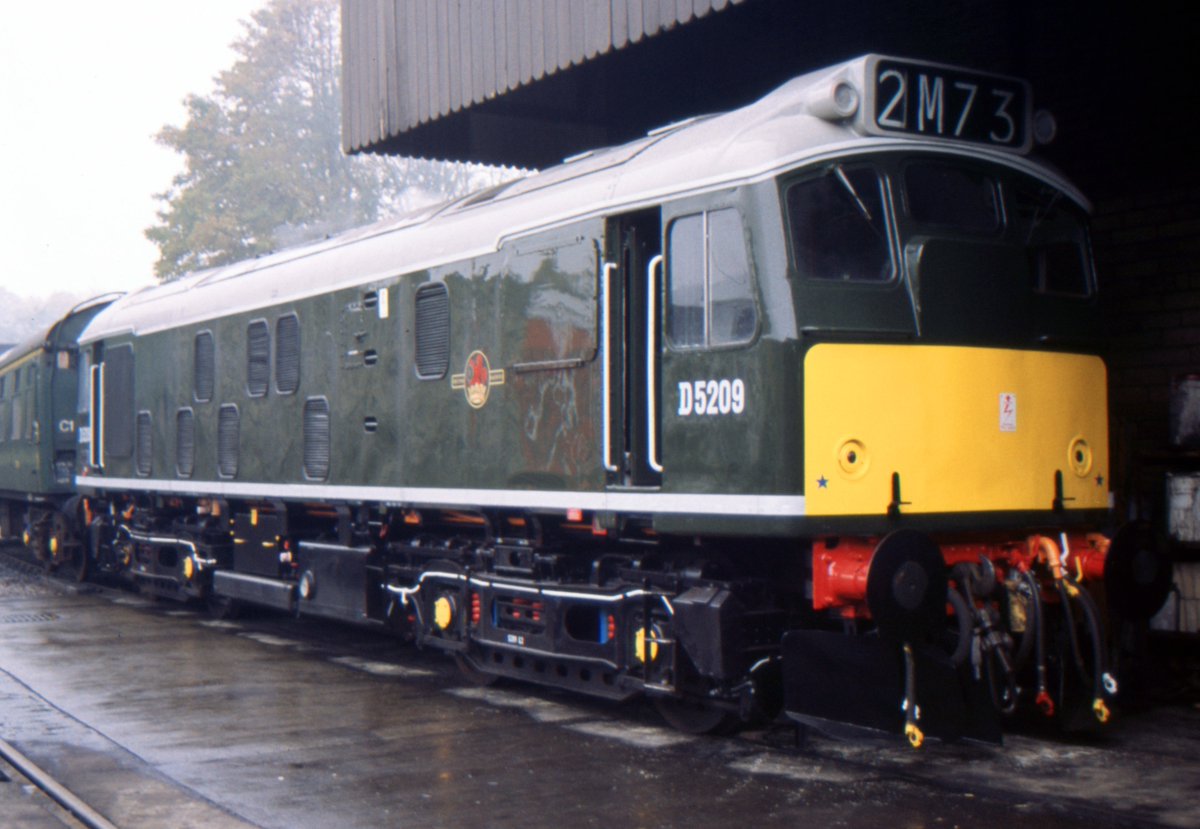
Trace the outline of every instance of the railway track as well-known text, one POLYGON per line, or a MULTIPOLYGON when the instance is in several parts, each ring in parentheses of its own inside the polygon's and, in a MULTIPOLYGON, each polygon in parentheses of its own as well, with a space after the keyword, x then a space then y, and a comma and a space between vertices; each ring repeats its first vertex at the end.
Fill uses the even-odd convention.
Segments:
MULTIPOLYGON (((142 600, 127 590, 85 585, 86 596, 38 601, 58 584, 73 594, 80 586, 47 575, 19 545, 0 551, 0 583, 12 578, 13 616, 58 613, 55 639, 44 653, 46 660, 88 660, 89 655, 55 643, 72 641, 71 626, 119 626, 131 640, 121 647, 133 653, 203 632, 184 652, 238 654, 247 640, 270 650, 245 655, 249 662, 213 663, 196 688, 173 681, 171 671, 159 675, 166 685, 136 685, 149 696, 138 705, 122 702, 117 720, 127 723, 169 704, 178 716, 147 740, 145 731, 103 729, 104 736, 187 784, 186 793, 162 791, 157 806, 140 797, 135 812, 100 793, 139 788, 150 774, 114 778, 90 789, 46 756, 69 758, 80 740, 60 739, 57 752, 37 756, 125 827, 161 826, 164 812, 180 827, 307 825, 301 818, 336 814, 352 826, 348 811, 320 812, 322 804, 345 804, 352 769, 367 786, 355 796, 378 826, 402 809, 418 827, 445 825, 445 809, 461 807, 461 796, 442 801, 439 789, 423 789, 433 767, 455 777, 466 791, 501 797, 495 790, 528 782, 480 764, 479 755, 495 745, 536 746, 530 757, 548 752, 560 761, 583 765, 576 743, 588 739, 588 757, 640 765, 653 757, 657 775, 672 782, 675 766, 704 779, 739 809, 768 802, 786 814, 802 791, 807 803, 836 802, 853 786, 853 803, 899 804, 911 796, 961 825, 998 825, 1012 803, 1061 827, 1196 826, 1194 809, 1184 794, 1194 782, 1194 717, 1174 715, 1115 727, 1103 742, 1072 743, 1037 732, 1009 735, 1004 748, 941 743, 919 757, 897 743, 839 742, 816 737, 797 745, 792 730, 778 727, 715 742, 668 732, 645 708, 619 707, 517 683, 484 689, 453 682, 453 666, 414 649, 398 649, 385 637, 364 641, 362 630, 268 613, 217 623, 182 607, 142 600), (376 745, 378 769, 394 768, 399 783, 379 811, 369 811, 377 794, 361 774, 361 745, 376 745), (297 708, 272 735, 270 708, 254 707, 255 689, 281 684, 287 678, 297 708), (257 733, 231 731, 228 746, 207 741, 213 722, 259 722, 265 723, 257 733), (180 776, 182 756, 164 744, 185 744, 225 758, 220 764, 188 760, 188 771, 180 776), (210 708, 214 721, 192 716, 219 685, 223 700, 237 700, 234 712, 210 708), (173 627, 171 637, 140 638, 154 626, 138 621, 152 616, 173 627), (412 765, 411 740, 426 744, 428 765, 412 765), (341 682, 352 673, 366 673, 392 682, 341 682), (327 707, 324 701, 344 698, 352 687, 356 705, 327 707), (292 822, 264 817, 282 807, 292 822), (1076 770, 1068 781, 1055 776, 1070 764, 1076 770), (241 776, 263 784, 248 791, 241 776), (338 664, 341 672, 325 671, 322 662, 338 664), (380 712, 361 722, 354 712, 380 712), (291 811, 300 802, 316 811, 291 811), (323 723, 310 732, 302 722, 323 723), (262 791, 278 793, 268 804, 262 791), (465 761, 452 752, 460 744, 465 761)), ((2 783, 8 767, 0 760, 0 829, 105 825, 84 822, 60 805, 54 819, 10 820, 4 796, 36 784, 17 770, 8 773, 17 785, 2 783)), ((45 798, 16 795, 28 812, 48 814, 52 805, 45 798)), ((482 813, 462 812, 462 822, 488 822, 482 813)), ((595 809, 612 809, 605 790, 595 809)), ((92 652, 106 646, 107 637, 91 641, 92 652)), ((552 777, 558 770, 542 766, 540 772, 552 777)), ((19 660, 5 666, 21 674, 19 660)), ((663 808, 654 798, 644 808, 663 808)), ((630 817, 617 811, 613 823, 630 817)))
MULTIPOLYGON (((9 787, 8 794, 22 790, 17 796, 28 808, 29 813, 20 815, 14 825, 25 826, 28 821, 36 821, 35 826, 50 826, 61 825, 78 829, 117 829, 114 824, 76 795, 52 775, 7 741, 0 737, 0 786, 9 787)), ((23 576, 42 580, 46 574, 45 569, 32 560, 27 550, 19 545, 5 544, 0 546, 0 556, 6 568, 23 576)), ((0 824, 11 825, 4 821, 13 816, 5 813, 0 824)), ((0 802, 13 805, 0 796, 0 802)))
POLYGON ((63 784, 4 739, 0 738, 0 783, 13 783, 29 787, 26 791, 35 790, 44 800, 39 805, 43 806, 50 817, 69 827, 91 829, 120 829, 117 826, 68 789, 63 784))

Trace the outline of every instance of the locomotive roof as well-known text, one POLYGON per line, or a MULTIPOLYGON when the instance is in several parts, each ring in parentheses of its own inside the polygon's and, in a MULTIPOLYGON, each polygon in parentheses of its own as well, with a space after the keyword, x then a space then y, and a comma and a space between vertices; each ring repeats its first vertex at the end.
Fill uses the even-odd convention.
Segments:
POLYGON ((580 154, 559 165, 450 202, 362 228, 316 243, 201 272, 132 293, 112 304, 89 324, 80 341, 87 342, 128 332, 142 334, 295 301, 337 289, 380 283, 401 275, 497 252, 506 241, 580 220, 655 205, 665 200, 769 178, 800 164, 853 153, 906 149, 927 149, 990 159, 1047 180, 1087 208, 1086 198, 1056 172, 1009 151, 921 136, 868 134, 861 111, 840 121, 823 115, 838 82, 849 81, 864 89, 868 62, 882 58, 869 55, 793 79, 750 105, 727 113, 701 116, 660 128, 628 144, 580 154))

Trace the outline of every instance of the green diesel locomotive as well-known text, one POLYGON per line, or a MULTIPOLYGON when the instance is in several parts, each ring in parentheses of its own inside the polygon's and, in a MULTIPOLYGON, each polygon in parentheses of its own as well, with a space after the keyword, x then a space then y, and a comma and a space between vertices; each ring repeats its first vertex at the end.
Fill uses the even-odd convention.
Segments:
POLYGON ((78 304, 53 325, 0 354, 0 539, 21 539, 49 569, 69 562, 81 567, 85 559, 77 529, 71 526, 67 517, 73 510, 64 508, 75 494, 74 477, 77 470, 76 420, 78 393, 78 336, 90 320, 116 297, 110 294, 78 304))
POLYGON ((515 677, 614 698, 649 694, 675 726, 701 732, 781 710, 806 724, 844 723, 922 735, 998 737, 998 715, 1031 704, 1044 712, 1104 720, 1115 688, 1092 587, 1107 581, 1105 603, 1135 617, 1162 599, 1165 567, 1137 530, 1101 536, 1111 517, 1106 382, 1084 196, 1027 153, 1054 128, 1020 80, 872 55, 803 76, 736 112, 694 118, 430 210, 305 247, 202 273, 126 296, 100 311, 81 334, 75 525, 92 569, 122 574, 156 595, 204 599, 223 611, 243 602, 389 628, 452 655, 472 678, 515 677))

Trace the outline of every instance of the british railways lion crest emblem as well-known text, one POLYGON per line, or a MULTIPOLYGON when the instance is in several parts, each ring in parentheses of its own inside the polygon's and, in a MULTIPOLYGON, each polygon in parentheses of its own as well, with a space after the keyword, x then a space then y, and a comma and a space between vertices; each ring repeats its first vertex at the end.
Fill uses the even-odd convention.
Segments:
POLYGON ((463 374, 456 374, 451 377, 451 388, 456 389, 463 389, 468 403, 473 408, 478 409, 483 407, 487 401, 491 387, 505 384, 505 373, 504 369, 492 370, 486 354, 479 350, 475 350, 468 356, 463 374))

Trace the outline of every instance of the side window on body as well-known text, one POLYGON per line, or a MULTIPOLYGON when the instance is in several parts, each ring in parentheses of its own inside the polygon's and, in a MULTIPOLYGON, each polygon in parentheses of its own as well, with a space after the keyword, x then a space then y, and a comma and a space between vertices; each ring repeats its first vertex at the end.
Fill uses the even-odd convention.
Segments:
POLYGON ((11 412, 12 418, 11 425, 10 440, 15 441, 21 440, 24 433, 25 401, 25 395, 21 394, 22 369, 17 369, 13 375, 14 380, 13 387, 13 399, 11 405, 11 412))
POLYGON ((678 217, 668 229, 667 248, 668 276, 666 326, 667 338, 675 348, 715 347, 741 344, 751 341, 757 329, 758 318, 744 229, 738 212, 730 207, 678 217))
POLYGON ((36 442, 39 438, 38 432, 39 426, 37 420, 38 411, 36 390, 38 373, 37 365, 29 366, 27 380, 27 411, 25 440, 36 442))

